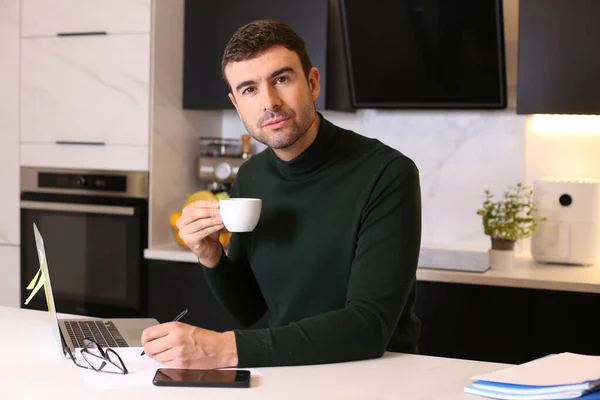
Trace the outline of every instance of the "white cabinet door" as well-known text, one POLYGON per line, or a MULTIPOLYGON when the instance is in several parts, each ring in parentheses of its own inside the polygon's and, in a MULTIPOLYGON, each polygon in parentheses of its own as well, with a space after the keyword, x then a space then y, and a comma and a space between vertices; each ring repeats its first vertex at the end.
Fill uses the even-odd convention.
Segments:
POLYGON ((10 246, 0 245, 0 306, 19 307, 20 299, 20 262, 19 260, 20 246, 10 246))
POLYGON ((20 160, 21 166, 30 166, 52 168, 79 169, 119 170, 134 171, 149 171, 149 146, 114 145, 106 146, 64 145, 29 143, 22 143, 20 147, 20 160))
POLYGON ((11 244, 18 245, 19 239, 19 102, 19 0, 0 0, 0 7, 0 186, 1 190, 0 199, 0 244, 11 244))
POLYGON ((149 134, 149 112, 150 36, 146 34, 131 35, 56 37, 25 39, 21 40, 21 142, 34 143, 78 142, 107 144, 147 145, 149 134))
POLYGON ((98 32, 115 33, 150 33, 151 0, 22 0, 22 30, 22 37, 53 36, 60 33, 98 32))

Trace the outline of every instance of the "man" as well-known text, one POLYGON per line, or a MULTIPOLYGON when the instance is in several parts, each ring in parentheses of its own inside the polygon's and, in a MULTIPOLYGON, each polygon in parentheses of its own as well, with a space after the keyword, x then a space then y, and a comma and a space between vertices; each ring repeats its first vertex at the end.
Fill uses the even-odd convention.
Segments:
POLYGON ((274 21, 256 21, 240 28, 227 44, 222 61, 223 75, 230 88, 229 96, 250 135, 269 148, 246 161, 239 170, 232 192, 233 197, 262 198, 263 210, 254 232, 233 234, 227 256, 218 240, 218 232, 223 228, 217 202, 199 201, 186 207, 177 223, 180 236, 197 256, 211 289, 222 305, 244 326, 250 326, 268 312, 269 328, 218 333, 181 323, 167 323, 146 329, 142 337, 146 354, 170 366, 189 368, 250 367, 328 363, 379 357, 386 351, 416 352, 420 324, 414 313, 416 271, 421 235, 421 208, 418 170, 410 159, 380 142, 337 127, 317 113, 314 104, 320 92, 319 71, 311 65, 303 40, 288 26, 274 21))

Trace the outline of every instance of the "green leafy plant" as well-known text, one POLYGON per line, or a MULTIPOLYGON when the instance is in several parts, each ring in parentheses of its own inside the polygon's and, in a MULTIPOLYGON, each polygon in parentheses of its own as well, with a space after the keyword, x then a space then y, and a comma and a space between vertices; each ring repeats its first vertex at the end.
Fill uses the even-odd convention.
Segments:
POLYGON ((534 233, 539 221, 545 220, 545 218, 536 216, 536 208, 533 199, 533 189, 520 183, 513 187, 509 187, 505 192, 502 199, 495 201, 494 196, 488 188, 484 192, 485 197, 482 208, 477 211, 478 215, 482 216, 483 227, 485 234, 491 237, 492 245, 492 249, 497 249, 510 250, 514 248, 514 244, 517 240, 529 237, 534 233))

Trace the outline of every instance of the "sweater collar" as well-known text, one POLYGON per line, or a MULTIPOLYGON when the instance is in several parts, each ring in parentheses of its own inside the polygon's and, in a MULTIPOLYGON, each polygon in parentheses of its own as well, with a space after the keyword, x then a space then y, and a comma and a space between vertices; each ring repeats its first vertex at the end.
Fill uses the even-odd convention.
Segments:
POLYGON ((320 125, 315 139, 307 149, 295 158, 289 161, 284 161, 278 158, 271 148, 268 149, 272 160, 280 172, 287 177, 299 177, 310 174, 319 170, 330 160, 335 147, 334 139, 335 135, 335 127, 318 112, 316 117, 320 118, 320 125))

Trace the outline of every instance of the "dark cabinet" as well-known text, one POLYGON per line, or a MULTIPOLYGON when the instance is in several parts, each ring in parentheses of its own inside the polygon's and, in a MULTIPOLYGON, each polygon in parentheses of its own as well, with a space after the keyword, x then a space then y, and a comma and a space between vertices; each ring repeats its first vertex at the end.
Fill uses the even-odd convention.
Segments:
MULTIPOLYGON (((219 332, 242 328, 218 302, 211 292, 205 279, 201 266, 196 264, 179 262, 148 260, 148 316, 155 318, 162 323, 170 321, 184 309, 188 309, 189 313, 185 317, 182 322, 219 332)), ((266 327, 266 318, 262 318, 253 328, 266 327)))
POLYGON ((600 25, 597 20, 600 15, 600 1, 590 0, 519 0, 519 43, 517 99, 517 114, 545 113, 550 114, 600 114, 600 52, 598 46, 600 39, 600 25))
POLYGON ((530 345, 531 319, 531 292, 526 290, 475 285, 451 284, 432 282, 418 282, 416 312, 422 323, 422 328, 419 344, 421 354, 454 358, 511 363, 519 363, 535 358, 536 352, 530 345))
POLYGON ((459 284, 419 281, 417 289, 416 312, 422 323, 422 331, 419 344, 421 354, 427 355, 496 362, 519 364, 554 353, 569 352, 593 355, 600 355, 600 346, 596 337, 594 311, 600 307, 600 295, 596 294, 459 284))
POLYGON ((183 105, 185 109, 234 109, 227 95, 229 90, 221 74, 221 59, 227 42, 238 28, 249 22, 260 19, 271 19, 283 22, 291 26, 305 41, 312 63, 321 72, 321 93, 316 103, 317 109, 324 109, 327 99, 327 82, 328 78, 326 69, 328 26, 328 0, 305 0, 301 2, 294 0, 275 1, 271 0, 231 0, 220 2, 212 0, 185 0, 185 15, 183 105))
MULTIPOLYGON (((485 361, 519 364, 553 353, 568 352, 595 355, 600 355, 600 347, 595 329, 594 314, 600 307, 600 294, 583 293, 420 281, 417 285, 416 313, 422 323, 419 348, 421 354, 426 355, 485 361)), ((148 260, 148 316, 156 318, 160 323, 170 321, 183 309, 190 310, 182 322, 219 332, 242 328, 222 307, 211 293, 200 266, 192 263, 148 260)), ((266 315, 249 329, 267 327, 266 315)))

